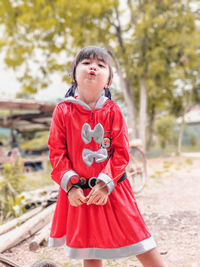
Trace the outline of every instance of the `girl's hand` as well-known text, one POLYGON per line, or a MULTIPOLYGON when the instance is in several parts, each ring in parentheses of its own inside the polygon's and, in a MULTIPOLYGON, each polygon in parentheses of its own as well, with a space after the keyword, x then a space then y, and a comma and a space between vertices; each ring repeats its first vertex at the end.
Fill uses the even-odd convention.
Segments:
POLYGON ((71 205, 77 207, 85 203, 86 201, 86 199, 83 193, 83 190, 80 188, 72 188, 69 193, 68 196, 69 201, 71 205))
POLYGON ((105 205, 107 203, 108 195, 109 195, 107 187, 104 182, 101 181, 93 187, 89 194, 86 198, 88 201, 87 200, 87 205, 93 204, 100 205, 105 205))

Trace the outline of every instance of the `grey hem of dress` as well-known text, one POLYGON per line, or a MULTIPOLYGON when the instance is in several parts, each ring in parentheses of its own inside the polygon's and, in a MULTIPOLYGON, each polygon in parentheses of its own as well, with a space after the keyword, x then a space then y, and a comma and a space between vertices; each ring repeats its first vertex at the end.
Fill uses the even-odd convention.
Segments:
MULTIPOLYGON (((142 254, 155 248, 156 244, 153 238, 154 237, 150 237, 146 239, 134 244, 128 246, 112 249, 87 248, 72 248, 68 246, 66 246, 66 256, 70 258, 77 259, 114 259, 132 256, 142 254)), ((49 241, 49 246, 51 247, 55 247, 63 245, 65 242, 65 236, 61 238, 50 238, 49 241)))

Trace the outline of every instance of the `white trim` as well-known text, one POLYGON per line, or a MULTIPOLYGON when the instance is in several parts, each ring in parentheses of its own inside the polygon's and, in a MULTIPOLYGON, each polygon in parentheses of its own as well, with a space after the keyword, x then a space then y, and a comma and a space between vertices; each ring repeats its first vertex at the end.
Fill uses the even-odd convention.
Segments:
POLYGON ((108 99, 108 98, 104 96, 100 96, 100 97, 97 102, 95 108, 96 109, 102 108, 108 99))
POLYGON ((156 247, 156 244, 152 236, 149 238, 139 242, 138 243, 123 247, 113 249, 109 249, 89 248, 77 249, 66 246, 66 256, 75 259, 115 259, 124 257, 128 257, 134 255, 138 255, 146 252, 156 247))
POLYGON ((64 100, 66 101, 74 103, 79 104, 82 106, 83 106, 83 108, 87 110, 91 110, 91 108, 83 101, 79 99, 73 98, 75 97, 69 96, 71 97, 68 97, 64 100))
MULTIPOLYGON (((79 104, 85 109, 88 110, 92 110, 90 106, 89 106, 83 101, 79 99, 75 98, 71 96, 69 97, 68 97, 64 99, 62 99, 62 101, 66 101, 74 103, 79 104)), ((99 109, 103 107, 105 103, 108 99, 108 98, 104 96, 100 96, 100 97, 96 103, 94 110, 95 109, 99 109)))
POLYGON ((64 235, 63 237, 59 238, 55 238, 49 237, 48 243, 48 247, 58 247, 64 245, 66 242, 66 236, 64 235))
MULTIPOLYGON (((66 246, 66 256, 75 259, 114 259, 136 255, 142 254, 156 247, 156 244, 153 238, 154 237, 150 237, 146 239, 134 244, 122 247, 116 248, 105 249, 95 248, 72 248, 68 246, 66 246)), ((65 240, 66 236, 64 236, 60 238, 52 238, 50 237, 48 245, 50 247, 55 247, 62 246, 65 242, 65 240)))
POLYGON ((75 171, 71 170, 66 172, 65 173, 62 178, 61 181, 60 185, 65 192, 67 192, 67 185, 70 180, 72 176, 76 176, 79 177, 79 176, 75 171))
POLYGON ((100 173, 97 178, 97 182, 102 181, 106 184, 107 188, 108 188, 109 194, 114 190, 115 185, 112 179, 107 175, 103 173, 100 173))

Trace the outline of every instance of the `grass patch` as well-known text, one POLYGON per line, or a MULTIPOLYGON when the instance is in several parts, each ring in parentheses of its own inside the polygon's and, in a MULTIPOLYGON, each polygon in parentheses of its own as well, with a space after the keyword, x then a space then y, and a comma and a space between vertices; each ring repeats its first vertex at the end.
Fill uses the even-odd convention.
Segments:
POLYGON ((64 263, 64 266, 62 263, 62 265, 58 262, 57 261, 58 266, 69 267, 74 266, 78 267, 82 267, 82 263, 76 263, 74 264, 71 262, 64 263))
POLYGON ((106 266, 118 267, 119 265, 119 264, 111 260, 107 260, 106 262, 106 266))
POLYGON ((29 191, 34 190, 48 186, 50 186, 54 184, 54 183, 50 176, 51 172, 50 170, 41 170, 43 171, 31 172, 27 174, 26 175, 26 179, 25 190, 23 191, 29 191))
POLYGON ((155 171, 155 175, 158 176, 160 176, 166 172, 162 171, 155 171))
POLYGON ((165 169, 169 169, 173 164, 173 162, 171 161, 164 161, 163 164, 163 168, 165 169))
POLYGON ((186 164, 190 165, 194 164, 193 163, 192 159, 186 159, 185 162, 186 164))

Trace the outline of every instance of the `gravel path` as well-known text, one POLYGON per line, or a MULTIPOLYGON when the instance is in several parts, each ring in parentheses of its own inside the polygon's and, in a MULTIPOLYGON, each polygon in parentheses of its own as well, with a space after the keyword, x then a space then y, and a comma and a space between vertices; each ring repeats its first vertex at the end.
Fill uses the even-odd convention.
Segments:
MULTIPOLYGON (((200 234, 199 230, 200 226, 200 211, 199 207, 200 185, 200 158, 193 158, 177 157, 175 158, 161 158, 148 160, 148 168, 149 178, 147 184, 144 189, 136 198, 141 212, 149 228, 157 243, 160 252, 167 266, 172 267, 200 267, 200 234)), ((73 266, 82 266, 81 261, 70 260, 64 257, 64 248, 53 249, 42 247, 36 252, 29 251, 28 247, 30 239, 18 246, 4 253, 4 255, 17 262, 22 267, 29 267, 38 260, 46 259, 50 259, 56 262, 58 266, 62 267, 73 266)), ((137 267, 141 266, 134 256, 127 258, 114 261, 104 261, 104 266, 137 267)), ((6 266, 0 263, 0 267, 6 266)))

